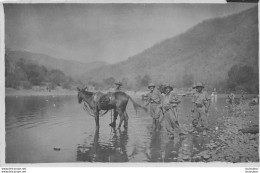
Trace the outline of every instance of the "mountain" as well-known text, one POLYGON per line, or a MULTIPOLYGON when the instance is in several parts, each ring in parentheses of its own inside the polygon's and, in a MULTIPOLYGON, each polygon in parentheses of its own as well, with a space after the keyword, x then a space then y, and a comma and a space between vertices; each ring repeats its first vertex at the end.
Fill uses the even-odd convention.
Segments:
POLYGON ((46 68, 53 69, 57 69, 63 71, 65 74, 74 78, 79 78, 79 76, 89 71, 102 66, 107 65, 107 63, 103 62, 97 62, 99 61, 88 63, 84 63, 71 60, 66 60, 55 58, 52 57, 44 54, 34 53, 27 51, 14 51, 7 48, 6 51, 7 57, 15 61, 16 60, 23 59, 28 61, 28 60, 36 64, 45 66, 46 68))
POLYGON ((194 81, 202 81, 211 84, 217 83, 227 79, 227 74, 231 67, 236 64, 253 66, 251 67, 258 71, 258 7, 255 7, 237 14, 221 18, 210 19, 200 23, 182 34, 168 39, 156 44, 152 47, 124 61, 114 64, 103 66, 102 67, 91 71, 85 74, 85 80, 93 80, 100 81, 106 78, 113 77, 119 80, 125 77, 133 81, 137 75, 143 76, 147 74, 151 77, 154 82, 182 83, 181 82, 186 74, 192 77, 194 81))

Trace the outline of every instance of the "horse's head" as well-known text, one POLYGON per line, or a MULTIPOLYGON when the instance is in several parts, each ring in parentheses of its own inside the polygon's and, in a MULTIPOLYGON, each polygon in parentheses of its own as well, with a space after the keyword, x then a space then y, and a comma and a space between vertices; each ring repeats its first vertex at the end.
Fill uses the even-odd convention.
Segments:
POLYGON ((93 94, 92 92, 85 91, 86 88, 81 89, 77 87, 78 92, 78 96, 77 94, 79 105, 82 101, 83 100, 87 101, 93 94))

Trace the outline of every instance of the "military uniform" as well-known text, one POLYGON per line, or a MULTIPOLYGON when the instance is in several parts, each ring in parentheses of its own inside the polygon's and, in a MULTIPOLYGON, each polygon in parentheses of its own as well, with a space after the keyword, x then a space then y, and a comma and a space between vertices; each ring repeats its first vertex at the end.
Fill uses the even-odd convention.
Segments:
POLYGON ((208 128, 208 123, 207 119, 206 106, 211 99, 207 92, 205 91, 201 91, 203 92, 196 92, 193 97, 192 101, 195 105, 195 116, 193 122, 193 124, 196 128, 200 122, 202 127, 207 128, 208 128))
POLYGON ((114 92, 117 92, 122 91, 121 87, 117 87, 119 88, 115 88, 114 92))
POLYGON ((164 115, 165 127, 167 131, 169 138, 178 137, 180 132, 179 124, 178 122, 177 107, 180 102, 181 102, 176 96, 172 90, 170 93, 166 94, 163 96, 163 100, 162 104, 164 115))
POLYGON ((154 89, 149 92, 149 93, 145 95, 146 99, 145 99, 147 103, 146 105, 150 106, 148 108, 150 116, 153 118, 153 127, 156 131, 160 127, 159 120, 161 112, 161 107, 160 109, 161 103, 161 93, 157 90, 155 89, 155 85, 151 83, 151 84, 148 85, 148 87, 150 90, 152 86, 154 89))
POLYGON ((149 103, 149 110, 150 114, 152 117, 153 118, 158 119, 160 116, 160 109, 161 99, 161 95, 159 91, 158 90, 154 90, 154 91, 147 94, 147 99, 149 103))

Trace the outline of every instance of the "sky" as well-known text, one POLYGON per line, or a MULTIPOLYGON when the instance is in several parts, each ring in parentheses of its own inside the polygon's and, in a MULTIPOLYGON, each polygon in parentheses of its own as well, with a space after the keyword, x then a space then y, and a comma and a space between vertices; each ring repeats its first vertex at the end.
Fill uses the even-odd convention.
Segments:
POLYGON ((12 50, 24 50, 36 53, 42 53, 53 57, 82 62, 105 61, 109 63, 115 63, 126 59, 137 54, 159 42, 177 35, 186 31, 193 26, 207 19, 225 16, 245 10, 256 4, 248 4, 230 3, 228 4, 4 4, 5 20, 5 43, 6 47, 12 50))

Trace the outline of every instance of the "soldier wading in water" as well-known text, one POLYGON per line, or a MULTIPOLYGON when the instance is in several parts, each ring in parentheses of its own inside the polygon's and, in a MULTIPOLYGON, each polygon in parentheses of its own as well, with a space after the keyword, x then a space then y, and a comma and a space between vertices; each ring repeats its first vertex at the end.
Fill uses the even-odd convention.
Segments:
POLYGON ((120 82, 116 82, 115 85, 116 86, 114 91, 116 92, 121 91, 122 91, 122 83, 120 82))
MULTIPOLYGON (((115 82, 115 87, 114 92, 122 92, 122 84, 119 80, 118 82, 115 82)), ((115 122, 116 122, 118 116, 118 112, 114 110, 113 115, 113 121, 114 122, 110 123, 111 128, 112 127, 115 127, 115 123, 112 123, 115 122)), ((129 117, 128 116, 127 112, 125 110, 125 118, 127 121, 129 117)), ((110 103, 112 99, 112 98, 110 95, 110 103)))
POLYGON ((195 85, 195 87, 197 92, 194 95, 192 100, 193 106, 192 110, 190 111, 195 113, 192 123, 195 129, 196 128, 200 125, 202 127, 204 137, 207 133, 206 130, 208 130, 208 124, 207 115, 209 110, 211 97, 210 99, 210 97, 206 91, 203 91, 204 85, 200 82, 195 85))
POLYGON ((148 88, 150 91, 149 93, 145 95, 147 99, 146 98, 147 103, 146 106, 149 106, 149 110, 148 108, 150 114, 153 119, 153 123, 152 128, 155 130, 159 130, 160 126, 159 120, 161 111, 160 107, 161 105, 161 96, 160 92, 156 89, 155 90, 155 85, 152 83, 151 82, 148 86, 148 88))
POLYGON ((179 139, 180 131, 178 120, 177 107, 180 102, 181 102, 176 96, 173 92, 173 87, 172 87, 168 85, 165 88, 165 94, 163 97, 162 107, 164 116, 165 126, 166 129, 168 134, 168 137, 171 139, 176 138, 174 139, 179 139))

